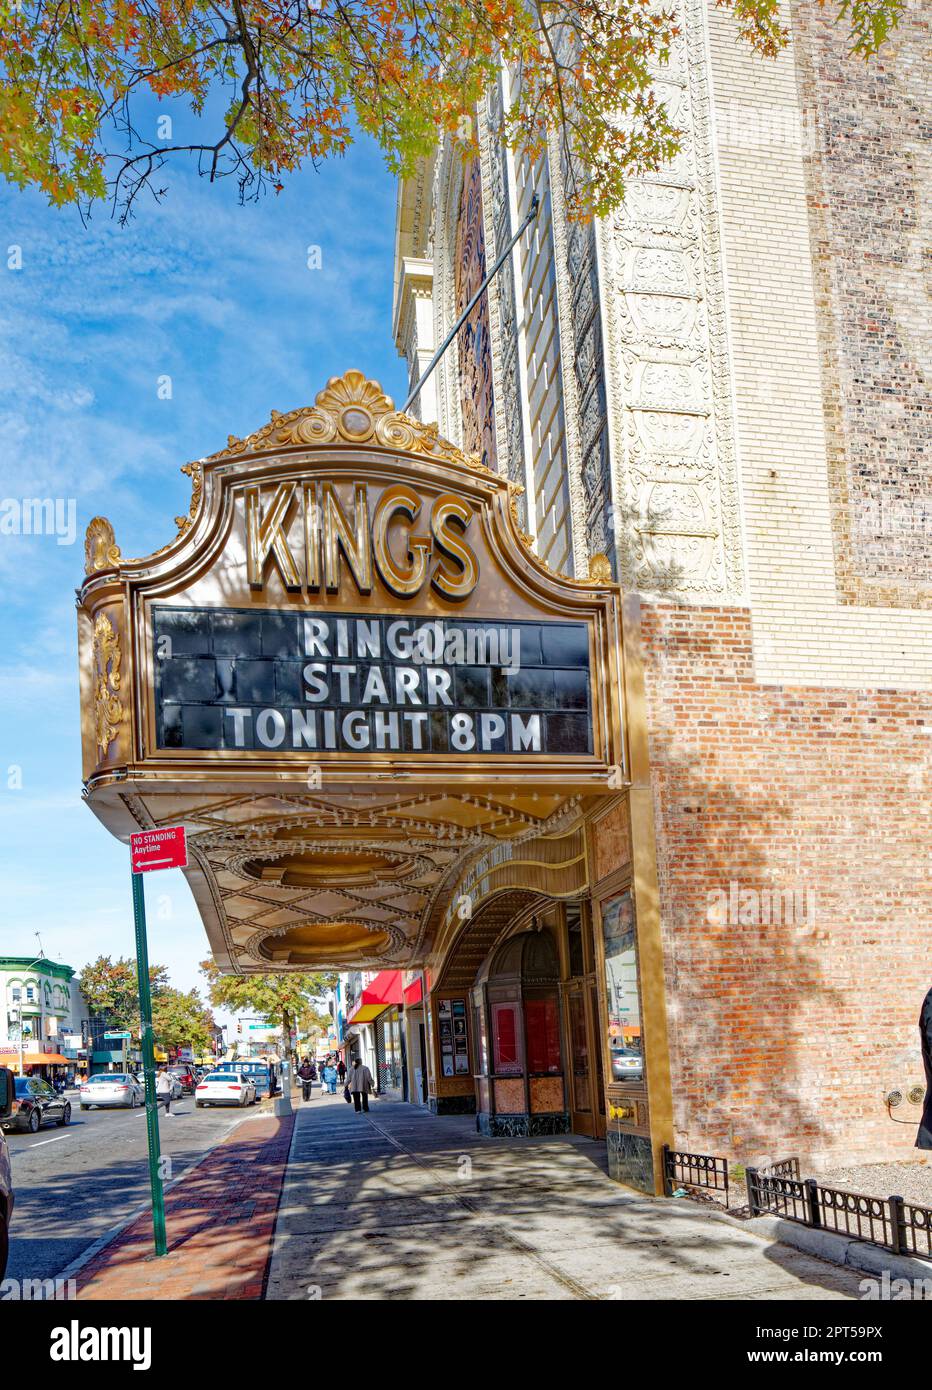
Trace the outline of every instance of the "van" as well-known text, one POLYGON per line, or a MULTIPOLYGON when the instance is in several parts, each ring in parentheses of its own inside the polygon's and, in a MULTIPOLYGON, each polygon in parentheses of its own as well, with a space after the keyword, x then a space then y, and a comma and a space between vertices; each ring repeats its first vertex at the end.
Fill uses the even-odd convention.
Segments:
POLYGON ((212 1073, 220 1071, 242 1072, 248 1075, 255 1085, 257 1099, 261 1099, 270 1094, 270 1073, 272 1069, 269 1063, 259 1060, 238 1060, 227 1062, 220 1062, 210 1069, 212 1073))

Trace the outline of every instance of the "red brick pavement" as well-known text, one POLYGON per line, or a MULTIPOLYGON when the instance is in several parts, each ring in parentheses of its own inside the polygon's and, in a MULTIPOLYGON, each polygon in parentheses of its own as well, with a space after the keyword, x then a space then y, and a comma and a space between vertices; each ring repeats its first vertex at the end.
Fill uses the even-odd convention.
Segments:
POLYGON ((244 1122, 166 1196, 167 1256, 154 1257, 151 1211, 138 1218, 88 1263, 78 1274, 78 1298, 95 1300, 262 1299, 294 1119, 267 1115, 244 1122))

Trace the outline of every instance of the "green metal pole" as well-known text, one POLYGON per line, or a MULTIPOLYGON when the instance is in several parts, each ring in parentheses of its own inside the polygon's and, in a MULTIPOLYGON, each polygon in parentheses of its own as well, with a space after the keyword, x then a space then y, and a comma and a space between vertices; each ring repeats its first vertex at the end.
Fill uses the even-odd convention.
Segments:
POLYGON ((155 1254, 161 1256, 167 1254, 167 1242, 163 1188, 159 1172, 160 1146, 155 1079, 155 1068, 143 874, 132 873, 132 885, 142 1049, 144 1071, 149 1170, 152 1201, 155 1254))

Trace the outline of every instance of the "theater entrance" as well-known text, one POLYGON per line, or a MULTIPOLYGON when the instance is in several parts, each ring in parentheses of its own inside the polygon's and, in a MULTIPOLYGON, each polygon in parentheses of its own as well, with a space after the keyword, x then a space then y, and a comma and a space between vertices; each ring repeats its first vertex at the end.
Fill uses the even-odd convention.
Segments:
MULTIPOLYGON (((598 964, 589 902, 584 898, 562 901, 528 891, 504 893, 485 904, 459 932, 430 997, 437 1081, 432 1107, 438 1113, 476 1112, 478 1130, 492 1137, 548 1135, 571 1132, 602 1139, 606 1134, 604 1078, 598 1008, 598 964)), ((568 836, 561 847, 568 863, 575 844, 568 836)))

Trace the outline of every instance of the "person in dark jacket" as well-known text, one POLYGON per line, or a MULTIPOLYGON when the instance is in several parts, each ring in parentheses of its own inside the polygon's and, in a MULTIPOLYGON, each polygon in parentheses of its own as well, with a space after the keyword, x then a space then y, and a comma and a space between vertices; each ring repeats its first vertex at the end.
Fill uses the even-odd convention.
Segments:
POLYGON ((337 1070, 340 1087, 344 1086, 347 1070, 343 1058, 339 1058, 337 1065, 337 1070))
POLYGON ((307 1055, 298 1069, 297 1074, 301 1082, 304 1103, 312 1098, 312 1086, 318 1075, 316 1068, 307 1055))
POLYGON ((919 1022, 922 1054, 926 1081, 926 1092, 922 1117, 916 1138, 915 1147, 925 1150, 932 1150, 932 988, 924 999, 919 1022))
POLYGON ((363 1064, 359 1058, 354 1058, 348 1082, 356 1113, 369 1110, 369 1096, 374 1088, 372 1075, 368 1067, 363 1064))

